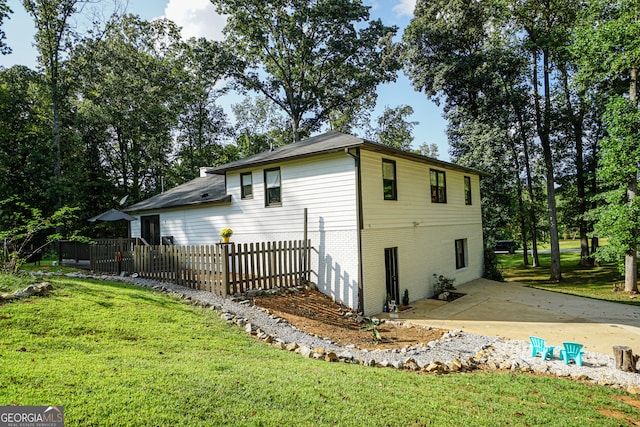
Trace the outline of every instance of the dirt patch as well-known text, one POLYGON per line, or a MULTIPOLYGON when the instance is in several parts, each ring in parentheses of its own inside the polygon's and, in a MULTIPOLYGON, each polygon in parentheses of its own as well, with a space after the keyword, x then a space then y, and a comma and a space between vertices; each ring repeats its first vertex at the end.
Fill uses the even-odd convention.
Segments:
POLYGON ((391 323, 384 323, 377 327, 383 339, 379 343, 374 342, 372 332, 359 330, 366 324, 356 322, 357 315, 348 308, 335 302, 330 298, 318 291, 309 290, 304 292, 260 297, 254 300, 256 305, 269 310, 276 315, 286 320, 299 329, 307 333, 325 338, 329 338, 335 343, 342 346, 352 344, 361 349, 389 349, 420 345, 439 339, 447 331, 439 329, 428 329, 418 326, 412 326, 408 327, 391 323))
POLYGON ((640 422, 636 420, 630 416, 621 412, 613 410, 602 409, 598 411, 601 415, 620 421, 625 421, 626 425, 633 426, 640 426, 640 422))
POLYGON ((640 400, 634 398, 629 396, 620 396, 616 399, 619 401, 627 404, 637 409, 640 409, 640 400))

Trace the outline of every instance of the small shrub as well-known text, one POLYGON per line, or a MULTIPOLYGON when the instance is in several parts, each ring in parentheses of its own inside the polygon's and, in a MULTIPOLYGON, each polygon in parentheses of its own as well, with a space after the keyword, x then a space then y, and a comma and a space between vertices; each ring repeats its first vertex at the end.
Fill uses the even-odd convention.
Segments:
POLYGON ((490 280, 499 281, 504 281, 504 278, 499 268, 497 255, 495 253, 490 247, 484 247, 484 266, 483 277, 490 280))
POLYGON ((434 280, 434 285, 435 295, 438 295, 444 292, 448 291, 457 290, 453 285, 456 279, 449 278, 443 275, 433 274, 434 280))

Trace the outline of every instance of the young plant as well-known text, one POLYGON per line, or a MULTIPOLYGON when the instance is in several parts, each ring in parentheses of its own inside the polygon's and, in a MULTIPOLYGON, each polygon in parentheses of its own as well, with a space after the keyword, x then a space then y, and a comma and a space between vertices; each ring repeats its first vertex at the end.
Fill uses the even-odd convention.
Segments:
POLYGON ((364 318, 365 326, 360 327, 360 331, 371 331, 373 340, 375 344, 378 344, 383 338, 379 331, 379 327, 385 320, 376 319, 364 318))

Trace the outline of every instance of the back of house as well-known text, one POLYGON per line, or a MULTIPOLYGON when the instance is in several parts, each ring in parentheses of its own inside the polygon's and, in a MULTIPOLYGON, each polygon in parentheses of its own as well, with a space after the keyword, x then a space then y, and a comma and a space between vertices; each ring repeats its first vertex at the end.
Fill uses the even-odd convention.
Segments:
POLYGON ((132 237, 141 237, 150 244, 213 245, 220 241, 219 231, 225 227, 233 230, 232 242, 237 244, 271 241, 301 240, 305 234, 311 242, 311 279, 323 293, 352 308, 371 314, 381 312, 389 294, 399 303, 406 289, 411 301, 433 295, 433 274, 446 275, 462 283, 482 276, 483 250, 479 186, 480 172, 411 153, 405 152, 337 132, 329 132, 215 168, 203 168, 199 178, 129 207, 127 211, 141 220, 132 222, 132 237))

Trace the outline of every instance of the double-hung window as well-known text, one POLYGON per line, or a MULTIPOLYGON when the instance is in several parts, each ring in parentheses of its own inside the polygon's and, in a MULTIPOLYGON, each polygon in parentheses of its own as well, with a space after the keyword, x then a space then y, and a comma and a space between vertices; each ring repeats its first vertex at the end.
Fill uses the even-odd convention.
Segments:
POLYGON ((464 176, 464 189, 465 205, 472 205, 471 181, 471 178, 468 176, 464 176))
POLYGON ((396 164, 394 160, 383 159, 382 164, 383 186, 384 200, 397 200, 396 168, 396 164))
POLYGON ((282 206, 281 195, 281 179, 280 168, 273 168, 271 169, 267 169, 264 171, 265 193, 265 206, 282 206))
POLYGON ((446 203, 446 185, 445 172, 439 170, 431 169, 430 172, 431 194, 431 201, 434 203, 446 203))
POLYGON ((241 199, 252 199, 253 197, 252 172, 250 172, 240 174, 241 184, 241 199))

